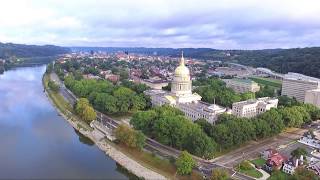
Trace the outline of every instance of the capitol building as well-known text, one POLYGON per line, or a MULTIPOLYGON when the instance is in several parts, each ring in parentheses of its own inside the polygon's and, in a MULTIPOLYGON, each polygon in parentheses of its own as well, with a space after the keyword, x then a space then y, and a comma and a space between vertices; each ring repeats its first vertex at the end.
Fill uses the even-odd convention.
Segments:
POLYGON ((190 77, 190 73, 189 69, 185 65, 185 61, 182 53, 181 61, 180 59, 180 64, 175 70, 173 80, 171 83, 171 92, 160 90, 149 90, 145 91, 145 94, 150 96, 151 100, 153 106, 161 106, 165 104, 170 105, 179 109, 189 118, 194 121, 200 118, 205 118, 208 122, 213 123, 217 120, 217 116, 222 113, 226 112, 226 108, 219 106, 215 104, 209 104, 201 101, 201 96, 196 93, 192 93, 192 82, 190 77))

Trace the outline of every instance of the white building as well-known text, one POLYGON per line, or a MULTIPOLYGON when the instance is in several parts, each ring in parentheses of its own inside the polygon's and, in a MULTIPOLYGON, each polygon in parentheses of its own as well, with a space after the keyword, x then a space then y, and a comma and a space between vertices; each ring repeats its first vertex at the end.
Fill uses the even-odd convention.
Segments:
POLYGON ((313 89, 315 90, 310 90, 306 91, 305 98, 304 102, 307 103, 312 104, 320 108, 320 89, 313 89))
POLYGON ((305 98, 306 94, 307 91, 316 89, 320 89, 320 79, 315 78, 296 73, 292 73, 290 72, 284 76, 282 86, 282 90, 281 95, 285 95, 290 97, 294 97, 300 102, 305 102, 305 98))
POLYGON ((288 174, 289 174, 293 175, 295 171, 295 170, 299 165, 299 159, 293 158, 290 159, 284 163, 282 170, 284 172, 288 174))
POLYGON ((308 146, 315 148, 320 149, 320 142, 319 140, 314 138, 310 135, 306 135, 308 136, 303 136, 297 141, 308 146))
POLYGON ((264 97, 265 98, 252 99, 245 101, 237 102, 232 104, 232 114, 238 117, 248 117, 246 118, 254 117, 271 109, 272 108, 277 108, 278 103, 278 99, 274 98, 264 97))
POLYGON ((255 82, 249 79, 239 79, 235 78, 237 79, 224 79, 222 80, 226 83, 226 87, 228 87, 234 90, 234 91, 238 93, 253 92, 258 92, 260 90, 260 86, 255 82))
POLYGON ((185 115, 194 121, 200 118, 205 118, 208 122, 213 123, 217 120, 217 115, 226 112, 226 108, 213 104, 204 103, 201 100, 202 97, 196 93, 192 93, 192 82, 190 78, 190 74, 189 70, 185 65, 185 61, 182 54, 180 65, 175 69, 174 77, 172 83, 171 92, 160 90, 148 90, 144 92, 151 97, 151 101, 153 106, 160 106, 166 104, 168 104, 179 109, 185 113, 185 115))

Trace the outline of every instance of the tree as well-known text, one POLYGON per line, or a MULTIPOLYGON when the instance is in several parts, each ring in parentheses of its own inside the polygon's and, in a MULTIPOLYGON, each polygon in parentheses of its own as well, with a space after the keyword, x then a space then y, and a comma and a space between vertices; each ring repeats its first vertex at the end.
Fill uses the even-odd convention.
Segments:
POLYGON ((47 74, 50 74, 53 70, 53 63, 49 63, 47 66, 46 71, 47 74))
POLYGON ((303 118, 301 114, 296 108, 291 107, 289 108, 284 108, 280 110, 281 113, 284 121, 287 126, 290 127, 300 127, 303 123, 303 118))
POLYGON ((205 119, 201 118, 195 121, 195 123, 199 125, 204 132, 209 136, 212 134, 212 130, 213 128, 212 124, 211 124, 205 119))
POLYGON ((295 98, 291 98, 287 96, 280 96, 278 97, 279 103, 278 101, 278 106, 290 107, 295 106, 300 104, 295 98))
POLYGON ((144 97, 139 95, 136 95, 132 97, 131 102, 132 100, 132 105, 131 110, 134 111, 143 110, 146 106, 146 101, 144 97))
POLYGON ((263 138, 267 137, 271 134, 271 130, 269 125, 265 120, 259 119, 253 119, 254 125, 255 123, 255 128, 256 136, 259 138, 263 138))
POLYGON ((251 166, 250 162, 246 160, 244 161, 242 161, 239 166, 241 170, 249 170, 253 169, 253 166, 251 166))
POLYGON ((320 119, 320 109, 317 107, 311 104, 304 104, 302 105, 306 111, 310 114, 312 121, 316 121, 316 120, 320 119))
POLYGON ((89 103, 88 99, 84 98, 80 98, 78 102, 76 103, 75 110, 78 115, 84 120, 88 122, 90 122, 94 120, 95 118, 96 120, 96 114, 94 110, 90 104, 89 103))
POLYGON ((142 132, 140 131, 136 131, 128 126, 129 125, 121 124, 114 130, 116 139, 127 146, 133 148, 142 149, 145 143, 146 138, 142 132))
POLYGON ((87 121, 89 123, 94 120, 96 119, 96 113, 92 107, 93 106, 87 106, 83 109, 85 110, 81 113, 83 115, 81 115, 83 120, 87 121))
POLYGON ((212 180, 228 180, 230 176, 226 170, 222 169, 221 169, 215 168, 217 169, 212 170, 212 174, 210 178, 212 180))
POLYGON ((128 71, 124 70, 120 70, 119 75, 120 75, 120 79, 121 81, 129 78, 129 74, 128 71))
POLYGON ((274 97, 275 95, 275 89, 267 85, 265 86, 260 88, 260 91, 256 92, 256 97, 260 98, 261 97, 274 97))
POLYGON ((117 100, 117 105, 119 112, 127 112, 131 110, 132 104, 132 97, 136 94, 131 89, 124 87, 120 87, 112 93, 117 100))
POLYGON ((272 109, 264 113, 257 117, 260 119, 261 119, 265 121, 269 124, 270 128, 271 132, 270 130, 271 135, 270 133, 271 136, 280 133, 285 127, 282 117, 282 116, 276 109, 272 109))
POLYGON ((250 99, 254 99, 255 97, 255 93, 249 92, 245 92, 247 93, 243 93, 239 96, 241 96, 241 101, 244 101, 250 99))
POLYGON ((286 174, 285 174, 280 170, 273 170, 271 176, 267 179, 270 180, 291 180, 289 179, 288 179, 286 174))
POLYGON ((317 180, 319 179, 317 175, 314 172, 302 167, 298 167, 295 171, 294 176, 293 176, 295 180, 317 180))
POLYGON ((178 174, 183 175, 187 175, 191 173, 194 166, 196 165, 195 162, 190 154, 186 151, 182 151, 182 153, 181 153, 176 161, 177 170, 178 174))
POLYGON ((291 152, 291 155, 296 158, 300 158, 302 156, 306 156, 308 154, 306 150, 306 149, 299 147, 298 148, 291 152))
POLYGON ((50 80, 48 83, 48 87, 54 92, 56 93, 60 90, 60 86, 53 81, 50 80))
POLYGON ((135 113, 130 120, 130 123, 135 129, 140 130, 146 134, 149 135, 152 133, 152 126, 154 125, 154 121, 157 116, 157 114, 154 110, 151 110, 147 111, 143 111, 135 113))

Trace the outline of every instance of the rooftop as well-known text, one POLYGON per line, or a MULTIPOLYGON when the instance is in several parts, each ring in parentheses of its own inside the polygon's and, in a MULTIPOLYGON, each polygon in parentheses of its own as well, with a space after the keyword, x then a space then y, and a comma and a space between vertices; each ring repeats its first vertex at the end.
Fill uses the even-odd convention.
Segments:
POLYGON ((255 82, 249 79, 243 79, 235 78, 230 80, 235 81, 237 82, 250 84, 255 83, 255 82))
POLYGON ((313 77, 307 76, 302 74, 290 72, 287 74, 285 74, 284 79, 300 80, 302 81, 315 82, 320 83, 320 79, 313 77))

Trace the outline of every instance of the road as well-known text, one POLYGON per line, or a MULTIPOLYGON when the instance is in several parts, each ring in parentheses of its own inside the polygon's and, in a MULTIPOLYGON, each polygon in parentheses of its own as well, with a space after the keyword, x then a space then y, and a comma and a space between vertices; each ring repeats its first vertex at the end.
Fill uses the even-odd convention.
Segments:
POLYGON ((302 129, 295 129, 290 132, 284 132, 271 138, 270 138, 263 140, 258 141, 253 141, 242 147, 238 148, 238 149, 226 154, 214 159, 214 161, 228 167, 233 167, 238 164, 242 161, 246 159, 252 159, 258 157, 260 153, 261 152, 266 149, 271 148, 278 149, 281 153, 283 149, 279 149, 279 146, 286 146, 296 140, 300 138, 303 133, 307 131, 308 130, 302 129))
MULTIPOLYGON (((203 173, 206 177, 210 177, 211 175, 211 171, 214 169, 219 168, 227 170, 232 176, 233 178, 241 180, 251 180, 255 179, 243 174, 234 171, 232 167, 228 167, 218 163, 209 161, 195 156, 192 157, 197 161, 197 166, 199 171, 203 173)), ((177 157, 180 155, 181 151, 162 144, 150 138, 146 138, 146 144, 145 149, 152 152, 156 153, 161 156, 166 157, 177 157)), ((55 81, 60 87, 60 93, 70 104, 74 105, 77 100, 77 98, 65 87, 63 83, 55 73, 51 73, 50 76, 54 82, 55 81)), ((119 126, 120 123, 116 120, 115 120, 108 116, 98 111, 96 111, 97 115, 97 120, 107 127, 111 129, 114 129, 119 126)))

